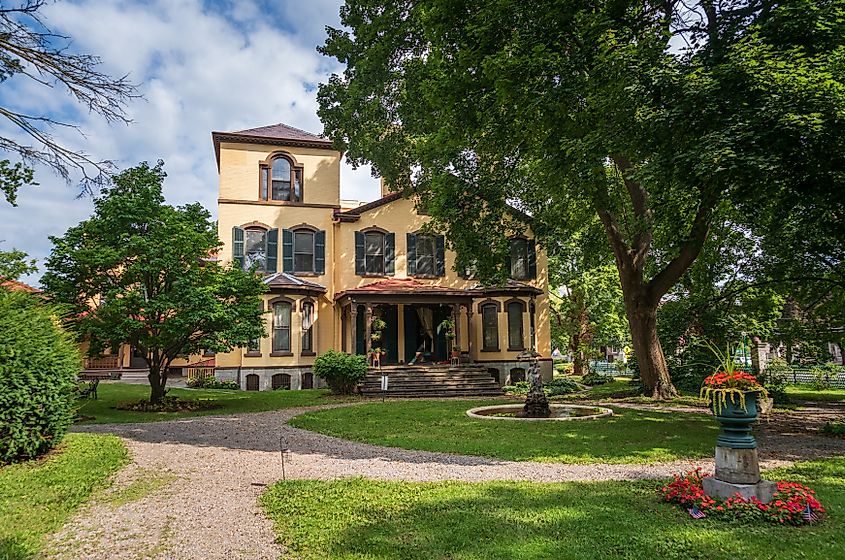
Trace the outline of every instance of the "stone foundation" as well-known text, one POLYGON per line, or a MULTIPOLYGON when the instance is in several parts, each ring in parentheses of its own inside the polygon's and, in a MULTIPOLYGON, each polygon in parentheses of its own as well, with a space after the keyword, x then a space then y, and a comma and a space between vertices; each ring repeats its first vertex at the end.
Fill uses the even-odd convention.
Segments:
POLYGON ((258 375, 258 390, 272 390, 272 384, 273 376, 277 374, 290 375, 290 390, 298 390, 302 389, 302 385, 303 375, 307 373, 312 374, 313 380, 313 388, 322 388, 326 387, 325 383, 314 375, 310 367, 305 366, 293 368, 270 367, 260 368, 249 367, 237 368, 216 368, 216 379, 223 381, 236 381, 240 386, 241 390, 247 390, 247 375, 258 375))

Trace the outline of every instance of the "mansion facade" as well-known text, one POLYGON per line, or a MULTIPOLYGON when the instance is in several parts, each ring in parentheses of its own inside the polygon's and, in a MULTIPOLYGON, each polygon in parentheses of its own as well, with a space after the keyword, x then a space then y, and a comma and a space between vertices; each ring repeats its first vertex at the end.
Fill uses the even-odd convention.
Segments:
POLYGON ((317 385, 311 369, 316 356, 330 349, 365 355, 374 346, 382 350, 381 365, 431 364, 455 362, 484 364, 491 376, 503 385, 524 374, 525 366, 516 356, 527 349, 539 352, 544 378, 552 378, 546 253, 535 246, 529 225, 511 238, 511 280, 504 286, 488 287, 454 272, 455 255, 446 249, 444 238, 422 230, 428 218, 416 212, 414 201, 382 188, 381 199, 362 205, 341 203, 340 194, 341 155, 327 139, 281 124, 234 132, 211 133, 219 172, 218 225, 222 246, 219 259, 262 274, 268 291, 263 297, 267 336, 234 351, 215 355, 216 377, 237 380, 243 389, 308 388, 317 385), (448 338, 441 326, 446 318, 452 321, 454 338, 448 338), (382 329, 376 341, 373 328, 375 318, 382 329))

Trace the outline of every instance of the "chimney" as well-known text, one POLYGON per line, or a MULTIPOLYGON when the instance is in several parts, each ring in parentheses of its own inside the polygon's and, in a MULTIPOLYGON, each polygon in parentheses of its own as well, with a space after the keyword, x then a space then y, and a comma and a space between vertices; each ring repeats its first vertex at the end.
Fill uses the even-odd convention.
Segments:
POLYGON ((380 180, 380 187, 381 197, 384 197, 390 194, 391 194, 391 192, 388 185, 383 177, 381 177, 380 180))

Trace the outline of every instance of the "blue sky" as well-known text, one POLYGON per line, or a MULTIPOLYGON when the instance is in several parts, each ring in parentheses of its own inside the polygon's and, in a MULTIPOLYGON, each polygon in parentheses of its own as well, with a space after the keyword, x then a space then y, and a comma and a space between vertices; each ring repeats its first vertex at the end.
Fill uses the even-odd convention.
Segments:
MULTIPOLYGON (((164 191, 170 204, 199 201, 216 215, 217 175, 210 134, 212 130, 236 130, 282 122, 318 133, 323 130, 316 113, 316 85, 341 69, 335 61, 316 53, 316 46, 323 43, 325 25, 339 26, 338 10, 342 0, 155 0, 113 1, 95 0, 59 1, 44 8, 45 21, 53 30, 73 37, 72 50, 101 56, 103 70, 115 76, 127 74, 139 86, 144 99, 133 101, 128 108, 132 124, 111 124, 70 103, 65 91, 48 89, 22 80, 12 80, 0 85, 0 104, 68 120, 79 125, 85 136, 69 131, 54 131, 63 144, 86 152, 96 159, 111 159, 124 168, 142 161, 164 160, 167 174, 164 191)), ((38 167, 35 174, 40 186, 20 191, 16 208, 0 199, 0 250, 21 249, 40 260, 48 254, 51 246, 47 236, 59 235, 91 214, 92 201, 46 169, 38 167)), ((341 197, 370 201, 378 196, 378 183, 365 167, 354 171, 346 165, 341 174, 341 197)), ((0 122, 0 134, 23 138, 5 122, 0 122)), ((35 283, 43 270, 26 280, 35 283)))

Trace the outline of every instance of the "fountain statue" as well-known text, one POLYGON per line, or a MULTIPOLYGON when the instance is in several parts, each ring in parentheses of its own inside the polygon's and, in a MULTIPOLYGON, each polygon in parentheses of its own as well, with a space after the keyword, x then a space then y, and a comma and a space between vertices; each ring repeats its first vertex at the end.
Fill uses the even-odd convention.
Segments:
POLYGON ((530 386, 522 412, 521 417, 530 418, 547 418, 551 416, 551 411, 548 400, 543 389, 538 358, 540 354, 533 350, 520 352, 516 359, 520 361, 528 361, 528 379, 530 386))

